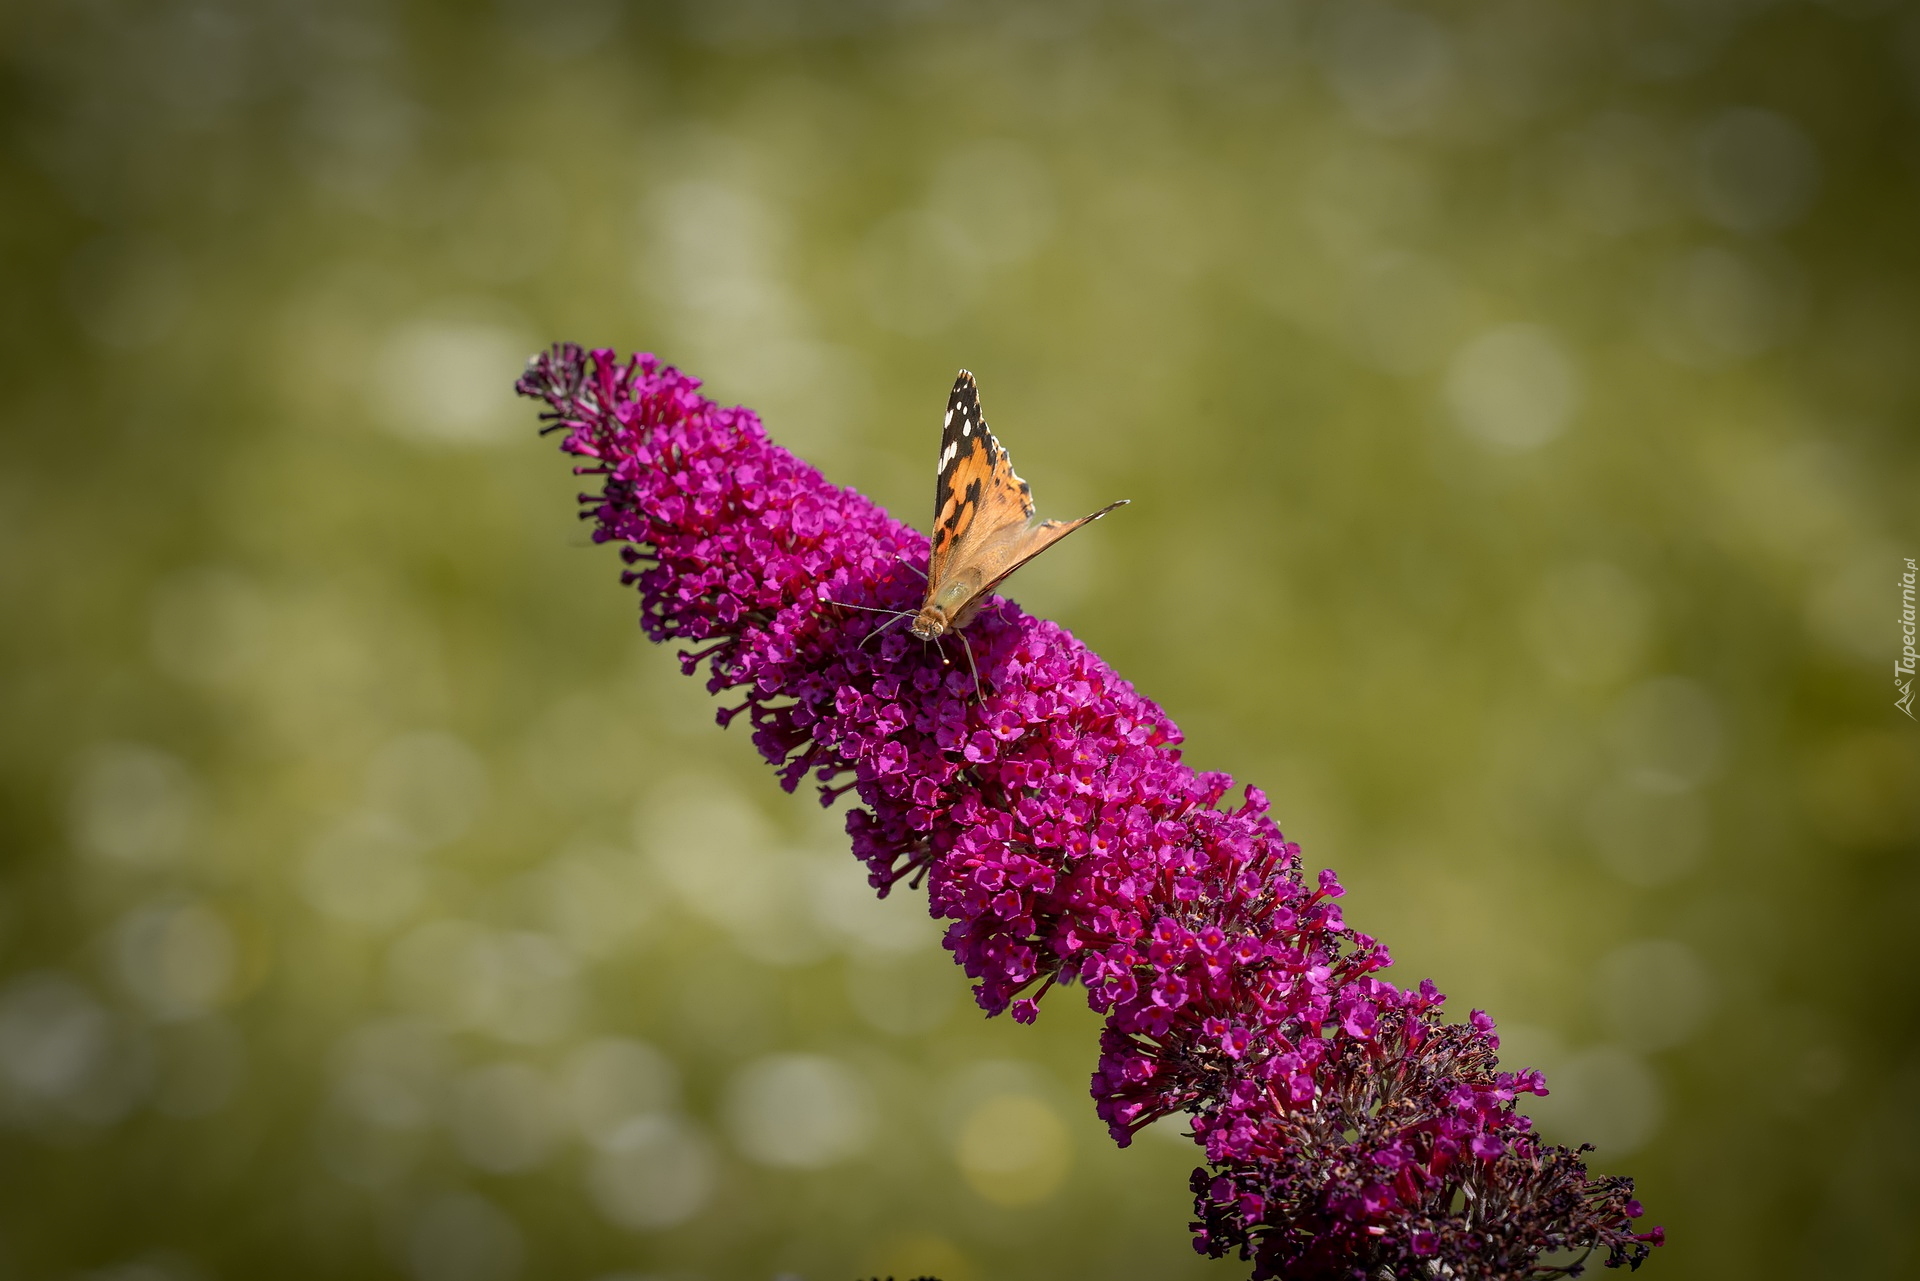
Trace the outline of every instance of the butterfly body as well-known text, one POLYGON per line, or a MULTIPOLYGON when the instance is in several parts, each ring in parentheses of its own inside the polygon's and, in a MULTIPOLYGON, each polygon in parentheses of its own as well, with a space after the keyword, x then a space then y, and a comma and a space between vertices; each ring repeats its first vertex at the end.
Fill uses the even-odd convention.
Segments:
POLYGON ((1120 500, 1074 521, 1037 521, 1029 487, 1015 472, 1005 450, 989 430, 980 409, 977 387, 971 373, 961 370, 950 394, 938 467, 935 512, 926 593, 910 627, 913 634, 926 641, 965 627, 1004 579, 1065 536, 1128 501, 1120 500))

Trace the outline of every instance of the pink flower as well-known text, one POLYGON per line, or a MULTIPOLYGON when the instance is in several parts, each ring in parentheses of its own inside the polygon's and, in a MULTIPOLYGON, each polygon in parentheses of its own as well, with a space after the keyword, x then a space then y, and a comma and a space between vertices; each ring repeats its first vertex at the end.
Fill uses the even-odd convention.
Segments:
POLYGON ((742 700, 718 714, 723 726, 745 715, 754 743, 790 792, 811 776, 827 801, 851 788, 862 804, 847 820, 853 850, 882 897, 903 880, 928 886, 929 906, 984 1010, 1030 1023, 1054 986, 1079 980, 1105 1022, 1091 1088, 1097 1112, 1122 1146, 1147 1123, 1185 1112, 1212 1168, 1194 1172, 1196 1248, 1253 1260, 1255 1277, 1351 1276, 1438 1258, 1457 1276, 1524 1276, 1541 1253, 1570 1246, 1604 1249, 1610 1263, 1638 1264, 1659 1233, 1633 1234, 1629 1180, 1589 1178, 1577 1152, 1539 1145, 1512 1104, 1517 1089, 1545 1090, 1537 1074, 1498 1073, 1491 1019, 1445 1025, 1432 984, 1405 992, 1374 976, 1390 962, 1385 947, 1345 925, 1337 877, 1324 870, 1311 885, 1257 788, 1230 803, 1231 778, 1188 768, 1172 720, 1064 630, 996 598, 965 632, 980 678, 897 629, 873 637, 874 615, 850 608, 909 611, 919 605, 927 540, 771 442, 750 410, 721 408, 697 394, 698 382, 644 355, 626 361, 568 345, 536 358, 519 384, 602 488, 583 497, 597 540, 621 543, 649 638, 681 644, 684 671, 706 664, 708 689, 742 700))

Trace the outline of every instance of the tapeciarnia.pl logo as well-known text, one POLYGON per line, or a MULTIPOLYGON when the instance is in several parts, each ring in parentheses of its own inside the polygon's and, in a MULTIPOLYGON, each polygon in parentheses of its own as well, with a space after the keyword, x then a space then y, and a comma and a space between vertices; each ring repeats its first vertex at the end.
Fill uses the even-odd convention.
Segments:
POLYGON ((1901 578, 1902 588, 1902 608, 1900 618, 1903 635, 1903 647, 1901 656, 1895 660, 1894 677, 1898 695, 1895 705, 1912 719, 1916 719, 1913 707, 1914 699, 1913 682, 1916 666, 1916 613, 1915 604, 1916 582, 1916 563, 1914 558, 1905 558, 1905 571, 1901 578))

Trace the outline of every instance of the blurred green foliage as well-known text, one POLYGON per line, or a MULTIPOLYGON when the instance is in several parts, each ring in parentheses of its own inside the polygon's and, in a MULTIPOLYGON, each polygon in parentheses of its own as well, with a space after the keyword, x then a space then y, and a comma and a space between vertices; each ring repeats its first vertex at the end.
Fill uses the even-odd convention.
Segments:
POLYGON ((1066 622, 1183 723, 1192 762, 1265 786, 1290 834, 1350 884, 1349 919, 1395 945, 1403 983, 1425 976, 1501 1020, 1511 1060, 1547 1069, 1546 1130, 1630 1174, 1673 1241, 1649 1266, 1685 1278, 1915 1276, 1915 929, 1920 730, 1892 707, 1901 563, 1915 554, 1920 19, 1878 0, 1512 0, 1477 4, 856 2, 92 3, 11 6, 0 18, 6 430, 0 444, 0 840, 0 1277, 107 1281, 384 1276, 440 1281, 939 1275, 949 1281, 1240 1275, 1190 1255, 1180 1137, 1112 1149, 1084 1097, 1096 1023, 1063 994, 1032 1029, 978 1019, 914 901, 870 902, 831 817, 780 792, 697 687, 640 639, 610 551, 586 546, 565 465, 508 390, 525 354, 553 338, 654 350, 763 412, 777 440, 922 523, 945 388, 964 364, 1049 515, 1136 501, 1014 580, 1023 605, 1066 622))

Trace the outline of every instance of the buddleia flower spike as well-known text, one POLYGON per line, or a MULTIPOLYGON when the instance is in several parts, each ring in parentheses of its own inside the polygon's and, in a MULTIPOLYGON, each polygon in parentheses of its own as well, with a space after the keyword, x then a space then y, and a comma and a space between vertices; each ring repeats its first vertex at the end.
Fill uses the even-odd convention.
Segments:
POLYGON ((898 566, 928 562, 928 540, 770 441, 754 413, 705 400, 695 380, 645 354, 627 360, 566 345, 536 358, 519 384, 599 488, 582 499, 597 541, 619 544, 647 636, 679 647, 683 670, 739 701, 718 713, 723 726, 744 716, 755 745, 789 792, 812 780, 827 801, 850 790, 859 802, 846 821, 852 849, 882 897, 903 881, 924 886, 982 1009, 1031 1023, 1045 998, 1070 981, 1105 1021, 1090 1086, 1095 1111, 1122 1147, 1148 1124, 1184 1113, 1201 1163, 1192 1175, 1195 1249, 1248 1261, 1252 1278, 1522 1278, 1562 1274, 1583 1258, 1636 1268, 1664 1235, 1637 1229, 1631 1180, 1590 1175, 1581 1150, 1542 1143, 1515 1101, 1547 1089, 1539 1072, 1502 1067, 1493 1021, 1480 1011, 1451 1024, 1430 981, 1405 989, 1386 981, 1387 948, 1346 923, 1334 873, 1308 878, 1257 787, 1231 801, 1232 779, 1187 766, 1173 721, 1066 631, 988 593, 968 621, 984 690, 897 631, 867 647, 864 608, 910 612, 924 593, 898 566))

